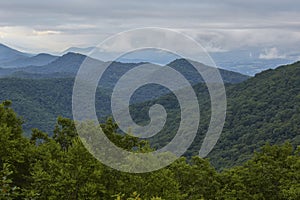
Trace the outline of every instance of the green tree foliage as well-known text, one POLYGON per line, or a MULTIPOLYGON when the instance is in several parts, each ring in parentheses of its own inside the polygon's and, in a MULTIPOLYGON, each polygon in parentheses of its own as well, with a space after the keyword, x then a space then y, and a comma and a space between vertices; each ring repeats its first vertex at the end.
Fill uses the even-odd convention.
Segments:
MULTIPOLYGON (((257 150, 267 142, 271 144, 283 144, 287 139, 294 145, 300 145, 299 127, 300 115, 300 62, 280 67, 274 70, 268 70, 248 79, 237 74, 228 74, 224 70, 223 79, 227 80, 226 89, 228 104, 226 123, 219 142, 209 156, 211 163, 219 170, 241 164, 250 159, 254 151, 257 150), (237 83, 246 79, 246 81, 237 83)), ((18 114, 22 115, 25 122, 23 126, 26 135, 30 136, 32 128, 38 128, 52 136, 53 126, 58 123, 56 117, 60 116, 71 118, 71 114, 73 78, 55 78, 33 80, 29 79, 5 78, 0 79, 0 88, 1 92, 0 101, 7 99, 13 100, 13 106, 18 114)), ((168 114, 166 125, 162 131, 150 140, 151 147, 159 148, 170 142, 177 130, 181 118, 180 108, 175 96, 171 94, 166 94, 169 90, 159 93, 157 89, 146 87, 134 94, 132 100, 136 100, 140 95, 139 103, 131 106, 131 115, 138 124, 146 124, 150 120, 148 116, 149 107, 156 103, 160 103, 165 107, 168 114), (152 96, 160 98, 145 102, 148 98, 143 98, 152 96)), ((193 87, 198 96, 201 113, 200 127, 196 138, 185 156, 190 157, 198 154, 203 138, 209 125, 210 117, 210 98, 205 84, 198 84, 193 87)), ((113 81, 106 79, 101 83, 106 84, 106 88, 98 88, 96 95, 96 101, 95 106, 99 117, 111 115, 110 102, 111 88, 121 75, 134 66, 125 64, 123 68, 114 63, 115 67, 111 72, 117 72, 117 76, 113 73, 113 81), (118 70, 122 70, 121 74, 118 70)), ((186 71, 186 61, 179 60, 171 65, 183 74, 193 79, 187 79, 194 83, 199 83, 193 70, 186 71)))
POLYGON ((189 163, 187 163, 186 158, 182 158, 173 163, 170 167, 175 174, 175 177, 180 186, 180 192, 184 195, 185 199, 213 199, 215 193, 219 188, 220 186, 217 180, 217 173, 207 160, 202 159, 198 157, 193 157, 189 163))
MULTIPOLYGON (((226 84, 227 107, 225 125, 221 136, 213 150, 208 156, 212 164, 219 170, 239 165, 250 159, 254 151, 260 149, 267 141, 271 144, 282 144, 288 140, 295 146, 300 145, 300 137, 299 133, 300 127, 300 61, 294 64, 278 67, 277 69, 264 71, 249 79, 239 84, 226 84)), ((154 100, 131 106, 131 112, 133 119, 141 124, 149 122, 148 115, 149 107, 155 104, 162 104, 166 109, 168 115, 165 127, 161 132, 154 137, 150 139, 151 146, 159 148, 170 142, 177 130, 181 114, 176 98, 173 94, 169 94, 154 100)), ((194 155, 198 155, 205 133, 206 135, 210 120, 210 99, 207 87, 201 83, 193 87, 197 94, 201 113, 200 114, 201 118, 197 135, 193 143, 184 156, 191 158, 194 155)))
POLYGON ((299 134, 300 126, 300 100, 299 96, 300 92, 300 61, 293 64, 279 67, 274 70, 267 70, 244 82, 238 85, 227 87, 228 103, 227 117, 225 126, 219 142, 209 156, 214 166, 219 168, 230 167, 236 165, 240 165, 251 157, 254 151, 257 150, 267 142, 271 144, 282 144, 288 140, 295 146, 300 145, 300 138, 299 134))
POLYGON ((58 117, 57 122, 55 126, 53 139, 58 143, 59 143, 62 149, 62 150, 67 151, 70 146, 72 145, 72 141, 77 135, 76 131, 75 124, 72 120, 66 118, 60 117, 58 117))
POLYGON ((30 161, 31 147, 28 139, 23 136, 22 125, 22 120, 16 116, 15 112, 10 108, 11 102, 9 101, 4 101, 0 106, 0 151, 0 166, 6 166, 3 164, 8 164, 12 172, 11 177, 18 187, 26 187, 27 183, 30 182, 30 171, 29 173, 30 165, 30 161))
POLYGON ((12 185, 13 183, 12 179, 9 178, 9 176, 13 174, 13 171, 10 170, 10 165, 6 163, 4 163, 0 172, 0 199, 4 199, 9 200, 17 198, 20 195, 18 190, 20 189, 17 187, 12 185))
MULTIPOLYGON (((54 137, 48 137, 47 134, 37 129, 33 129, 31 139, 25 138, 22 134, 22 122, 10 107, 10 102, 3 102, 0 106, 0 146, 1 150, 0 187, 0 199, 68 199, 141 200, 151 200, 170 199, 174 200, 225 199, 300 199, 300 148, 294 149, 291 143, 286 143, 280 146, 268 144, 254 154, 250 160, 239 166, 219 172, 214 169, 207 159, 195 157, 189 160, 185 158, 180 158, 168 167, 150 173, 136 174, 131 174, 118 171, 104 165, 93 157, 87 150, 77 135, 73 120, 58 117, 54 137)), ((115 132, 119 128, 110 118, 106 123, 101 125, 106 135, 117 145, 131 151, 143 152, 152 151, 148 143, 129 135, 121 135, 115 132)))
POLYGON ((227 170, 221 173, 221 185, 223 186, 219 192, 220 199, 298 199, 300 196, 300 174, 300 169, 299 164, 300 160, 299 149, 297 151, 293 151, 293 147, 290 143, 286 143, 281 146, 271 146, 268 144, 264 146, 260 152, 255 153, 251 160, 247 161, 244 165, 227 170))
POLYGON ((104 187, 101 180, 102 176, 103 166, 90 155, 78 139, 73 139, 72 144, 68 149, 68 152, 61 149, 60 145, 53 140, 38 146, 41 158, 37 160, 33 168, 32 176, 35 181, 32 185, 34 191, 38 194, 40 199, 102 199, 105 192, 104 187))

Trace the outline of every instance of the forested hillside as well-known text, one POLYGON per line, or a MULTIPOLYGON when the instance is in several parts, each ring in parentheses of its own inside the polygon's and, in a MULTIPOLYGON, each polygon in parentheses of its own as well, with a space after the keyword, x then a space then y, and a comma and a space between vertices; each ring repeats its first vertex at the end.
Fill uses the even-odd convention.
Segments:
MULTIPOLYGON (((160 170, 149 173, 139 174, 124 173, 110 168, 103 165, 88 153, 82 144, 76 133, 74 123, 70 119, 59 118, 55 124, 53 138, 37 129, 33 130, 30 139, 24 137, 22 132, 21 121, 10 107, 11 102, 6 101, 0 104, 0 199, 86 199, 119 200, 123 199, 131 200, 150 199, 154 200, 167 199, 181 200, 190 199, 194 200, 203 199, 300 199, 300 148, 296 149, 289 143, 279 146, 265 145, 259 153, 253 154, 251 159, 240 166, 218 172, 213 168, 207 160, 195 156, 188 163, 185 158, 181 158, 169 166, 160 170)), ((151 151, 147 142, 139 140, 128 135, 120 135, 116 133, 117 126, 109 119, 105 124, 101 125, 106 135, 117 145, 130 151, 141 152, 151 151)))
MULTIPOLYGON (((295 146, 300 144, 300 137, 299 133, 300 127, 300 62, 280 67, 274 70, 267 70, 244 82, 232 85, 226 85, 226 89, 228 105, 225 125, 220 139, 212 152, 208 156, 215 167, 219 169, 236 165, 241 164, 250 158, 255 149, 256 151, 267 142, 274 144, 281 144, 288 140, 295 146)), ((180 110, 175 95, 169 94, 158 99, 140 104, 135 105, 131 107, 132 116, 137 122, 142 124, 148 122, 149 118, 145 117, 151 105, 158 103, 166 106, 167 111, 169 111, 165 129, 156 136, 150 139, 150 143, 157 148, 164 146, 173 137, 177 130, 180 119, 180 110)), ((194 87, 197 92, 200 105, 201 115, 200 127, 196 138, 189 150, 187 151, 186 156, 198 155, 202 140, 208 128, 210 117, 210 103, 209 94, 205 85, 199 84, 194 87)))
POLYGON ((157 0, 146 1, 138 0, 115 1, 95 0, 59 0, 41 1, 1 0, 0 5, 0 200, 300 200, 300 46, 300 0, 266 0, 254 1, 232 0, 217 1, 209 0, 169 0, 165 1, 157 0))
MULTIPOLYGON (((23 127, 27 135, 30 134, 32 128, 38 128, 52 135, 52 130, 58 116, 62 116, 72 118, 72 91, 74 82, 74 78, 65 78, 57 79, 59 78, 36 80, 30 79, 8 78, 0 79, 1 94, 0 99, 2 101, 8 99, 14 101, 13 107, 22 118, 24 121, 23 127)), ((105 116, 109 115, 109 105, 110 107, 109 97, 103 89, 97 91, 97 98, 96 103, 99 116, 105 116)))
POLYGON ((231 86, 227 88, 228 102, 227 118, 225 126, 219 142, 212 153, 209 156, 214 164, 219 167, 224 166, 230 166, 243 163, 246 159, 250 158, 253 151, 256 150, 267 142, 274 144, 281 144, 288 140, 295 145, 300 145, 300 61, 294 64, 280 67, 274 70, 267 70, 240 84, 231 86))
MULTIPOLYGON (((37 127, 50 134, 57 116, 72 117, 71 103, 74 78, 81 64, 87 57, 81 54, 69 53, 55 59, 51 63, 41 66, 31 66, 19 68, 0 69, 0 75, 7 78, 0 78, 0 90, 1 94, 0 99, 1 101, 9 99, 14 102, 13 106, 17 113, 24 117, 24 132, 29 133, 31 128, 37 127)), ((111 113, 110 108, 110 101, 109 97, 112 93, 113 88, 122 75, 131 69, 144 63, 130 63, 112 62, 108 68, 104 73, 99 83, 99 87, 96 100, 96 106, 99 118, 107 117, 111 113)), ((170 91, 156 85, 146 86, 139 90, 132 99, 131 104, 139 103, 158 98, 163 95, 168 94, 170 91)), ((192 84, 203 82, 202 77, 194 75, 195 71, 189 63, 185 59, 180 59, 170 63, 170 66, 181 72, 192 84)), ((250 77, 231 71, 221 70, 221 75, 226 83, 240 83, 250 77)), ((91 61, 100 68, 104 62, 92 59, 91 61)))
MULTIPOLYGON (((219 169, 221 169, 241 164, 250 158, 255 150, 257 150, 267 142, 274 144, 281 144, 288 140, 295 146, 300 144, 299 132, 300 88, 300 63, 279 67, 274 70, 268 70, 257 75, 250 79, 238 84, 226 84, 228 106, 226 122, 222 135, 214 149, 209 156, 213 165, 219 169)), ((9 99, 14 102, 13 107, 16 111, 24 119, 24 128, 26 135, 30 135, 31 128, 38 128, 52 136, 53 134, 53 127, 58 116, 72 118, 72 113, 71 102, 72 96, 73 78, 51 79, 29 79, 5 78, 0 80, 1 94, 0 101, 9 99)), ((150 143, 153 148, 160 148, 170 141, 176 132, 180 121, 180 110, 176 97, 172 94, 164 95, 154 100, 142 102, 145 97, 155 96, 154 91, 160 91, 150 87, 145 87, 137 92, 133 98, 143 103, 133 103, 131 106, 131 113, 134 120, 140 124, 146 124, 149 120, 148 115, 148 111, 151 106, 156 103, 162 104, 166 109, 168 113, 167 123, 163 130, 158 134, 149 140, 150 143)), ((190 157, 197 155, 208 126, 210 117, 210 101, 207 89, 204 84, 197 84, 194 88, 197 93, 201 112, 201 119, 200 126, 197 137, 184 156, 190 157)), ((99 88, 96 95, 96 109, 100 118, 105 118, 110 115, 110 100, 111 90, 107 89, 99 88)), ((107 83, 106 87, 112 87, 118 76, 114 76, 112 83, 107 83)), ((133 66, 128 66, 127 70, 133 66)))

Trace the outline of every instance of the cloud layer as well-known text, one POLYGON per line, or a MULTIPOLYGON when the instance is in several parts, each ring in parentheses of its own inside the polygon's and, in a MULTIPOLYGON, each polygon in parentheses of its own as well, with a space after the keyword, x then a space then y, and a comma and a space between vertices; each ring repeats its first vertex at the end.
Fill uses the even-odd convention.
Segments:
POLYGON ((277 51, 296 52, 300 41, 300 13, 298 9, 300 5, 300 1, 296 0, 281 1, 277 0, 250 1, 230 0, 219 1, 213 0, 205 0, 201 1, 195 0, 186 1, 172 0, 160 1, 156 0, 150 1, 131 0, 123 1, 114 1, 92 0, 83 1, 77 0, 68 0, 36 1, 32 0, 24 1, 11 0, 11 1, 0 1, 0 42, 19 48, 30 47, 32 51, 46 50, 51 51, 60 51, 70 46, 87 46, 96 45, 104 39, 118 32, 134 28, 149 26, 172 28, 187 34, 194 38, 210 51, 223 51, 242 48, 255 47, 263 49, 270 49, 276 47, 277 51))

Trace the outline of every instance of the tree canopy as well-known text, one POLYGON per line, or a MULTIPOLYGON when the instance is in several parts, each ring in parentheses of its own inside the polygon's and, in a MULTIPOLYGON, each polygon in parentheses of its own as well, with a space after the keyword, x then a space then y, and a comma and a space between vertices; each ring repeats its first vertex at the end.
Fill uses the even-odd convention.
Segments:
MULTIPOLYGON (((52 138, 37 129, 33 129, 31 138, 24 137, 22 133, 22 121, 10 107, 11 102, 6 101, 0 104, 0 199, 100 199, 133 200, 150 199, 154 200, 167 199, 273 199, 300 199, 300 146, 296 149, 288 142, 282 145, 273 145, 267 144, 253 155, 251 159, 242 165, 219 172, 210 164, 209 160, 195 157, 189 160, 183 157, 167 167, 150 173, 136 174, 131 174, 118 171, 104 165, 97 160, 86 150, 76 132, 73 121, 69 119, 58 117, 52 138)), ((116 132, 118 126, 110 119, 105 123, 101 125, 108 137, 117 145, 130 150, 134 149, 147 151, 151 150, 146 142, 128 135, 121 135, 116 132)))

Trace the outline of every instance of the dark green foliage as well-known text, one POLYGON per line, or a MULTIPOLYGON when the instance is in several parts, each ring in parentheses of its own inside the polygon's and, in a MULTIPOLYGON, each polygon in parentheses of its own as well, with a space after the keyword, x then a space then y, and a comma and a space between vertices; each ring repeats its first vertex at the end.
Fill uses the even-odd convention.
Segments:
POLYGON ((274 70, 269 70, 261 73, 252 78, 247 81, 235 86, 231 86, 227 88, 228 106, 226 123, 220 139, 214 150, 209 156, 213 164, 219 168, 226 166, 229 167, 237 164, 241 164, 250 158, 253 152, 261 147, 267 142, 271 144, 283 144, 287 139, 295 146, 300 145, 299 131, 300 131, 300 70, 300 62, 294 64, 280 67, 274 70))
MULTIPOLYGON (((214 169, 207 160, 195 156, 188 163, 185 158, 181 158, 166 168, 151 173, 137 174, 124 173, 105 166, 98 161, 85 149, 74 128, 74 122, 68 119, 59 117, 54 131, 56 135, 52 138, 37 129, 33 130, 31 142, 22 136, 21 121, 9 106, 10 102, 6 101, 0 105, 0 150, 1 155, 0 182, 0 199, 109 199, 125 199, 129 200, 154 199, 194 200, 201 199, 300 199, 300 146, 296 151, 289 142, 279 146, 266 145, 247 162, 241 166, 219 172, 214 169)), ((106 123, 101 125, 107 135, 116 145, 121 146, 129 150, 135 149, 143 152, 151 150, 146 141, 142 141, 128 135, 123 136, 116 133, 117 126, 110 118, 106 123)))
POLYGON ((43 132, 36 128, 35 128, 31 130, 33 131, 32 132, 30 140, 31 143, 38 144, 42 142, 47 142, 49 141, 49 137, 48 134, 43 132))
MULTIPOLYGON (((265 71, 246 81, 241 83, 232 85, 226 84, 227 102, 228 104, 225 125, 221 136, 213 151, 208 156, 215 167, 221 169, 241 164, 251 158, 252 154, 267 142, 271 144, 283 144, 287 139, 295 146, 300 145, 300 137, 299 135, 300 125, 300 62, 294 64, 280 67, 274 70, 265 71)), ((137 104, 131 106, 131 113, 136 122, 142 124, 149 121, 147 112, 152 105, 157 104, 161 104, 165 106, 168 113, 167 123, 162 131, 157 135, 150 139, 151 146, 159 148, 170 142, 177 130, 180 119, 180 110, 176 98, 172 93, 151 101, 137 104)), ((193 143, 184 156, 198 155, 203 138, 206 133, 210 119, 210 103, 209 94, 206 86, 202 84, 198 84, 193 88, 197 92, 201 115, 201 121, 199 127, 198 134, 193 143)))
MULTIPOLYGON (((226 85, 228 101, 227 117, 225 127, 221 137, 215 149, 209 156, 214 166, 220 169, 242 163, 250 158, 254 150, 260 148, 267 140, 272 144, 279 144, 288 139, 295 145, 300 144, 299 129, 299 115, 300 111, 299 106, 300 99, 299 94, 299 79, 299 62, 292 65, 280 67, 275 70, 270 70, 257 75, 242 83, 234 85, 226 85)), ((23 117, 24 123, 23 127, 28 137, 33 127, 53 135, 52 129, 56 123, 57 116, 61 116, 71 118, 71 106, 73 78, 57 79, 48 79, 38 80, 5 78, 7 79, 0 79, 1 95, 0 100, 10 99, 14 101, 13 108, 23 117)), ((149 122, 148 111, 150 106, 159 103, 165 106, 168 113, 168 117, 166 125, 162 131, 150 140, 152 147, 159 148, 169 142, 176 132, 180 121, 180 111, 178 103, 174 95, 170 94, 148 102, 131 105, 131 113, 135 121, 140 124, 145 124, 149 122)), ((201 121, 198 135, 190 148, 185 155, 189 157, 197 154, 209 124, 210 114, 210 100, 206 86, 200 83, 194 87, 197 93, 201 112, 201 121)), ((99 119, 110 114, 110 100, 109 96, 111 91, 99 88, 96 95, 96 107, 99 119)), ((144 92, 137 92, 134 97, 138 102, 143 100, 145 92, 150 97, 153 93, 153 88, 145 88, 144 92)), ((129 65, 125 65, 123 70, 118 76, 110 77, 114 80, 106 87, 111 87, 118 77, 134 66, 129 65)), ((112 71, 119 67, 118 63, 114 63, 112 71)), ((176 68, 180 68, 176 65, 180 60, 171 65, 176 68)), ((156 88, 156 91, 161 91, 156 88)))
POLYGON ((53 138, 57 143, 59 143, 63 151, 67 151, 70 146, 72 145, 72 141, 77 135, 76 131, 75 124, 72 120, 60 117, 58 117, 57 122, 57 123, 55 126, 53 138))
MULTIPOLYGON (((27 136, 29 136, 32 128, 37 128, 52 135, 53 128, 56 123, 57 116, 61 116, 71 118, 72 116, 72 90, 74 82, 74 78, 54 79, 33 80, 31 79, 3 78, 5 79, 0 79, 0 87, 1 92, 0 101, 8 99, 12 100, 14 103, 12 106, 20 116, 21 115, 24 121, 23 128, 27 136)), ((104 116, 109 114, 110 102, 106 90, 99 89, 97 92, 96 104, 99 117, 104 116)))
POLYGON ((0 170, 3 166, 3 168, 8 167, 10 171, 12 171, 11 175, 12 179, 16 181, 16 186, 25 186, 28 181, 30 181, 29 175, 29 169, 30 161, 27 156, 31 150, 30 149, 29 139, 24 138, 22 128, 22 123, 21 119, 17 117, 15 113, 10 107, 11 102, 6 101, 0 104, 0 143, 1 141, 0 150, 0 170))
MULTIPOLYGON (((206 159, 192 156, 198 152, 203 137, 208 126, 210 115, 208 91, 205 86, 201 84, 196 85, 195 89, 198 93, 201 111, 201 122, 198 135, 186 155, 189 159, 181 158, 166 168, 154 172, 142 174, 128 174, 110 168, 102 164, 91 155, 84 147, 77 135, 74 122, 64 116, 70 116, 71 88, 74 80, 70 79, 36 80, 2 79, 1 84, 3 92, 1 97, 4 101, 12 94, 13 105, 9 100, 0 104, 0 199, 137 199, 150 199, 155 196, 164 199, 256 199, 300 199, 300 147, 296 148, 300 143, 299 133, 300 109, 300 62, 295 64, 281 67, 275 70, 266 71, 247 81, 236 85, 227 85, 228 107, 226 122, 223 133, 218 143, 209 156, 212 164, 206 159), (23 120, 30 122, 32 126, 41 122, 48 127, 47 130, 32 129, 31 138, 26 138, 22 129, 23 120), (23 115, 23 119, 19 118, 10 106, 15 107, 23 115), (48 130, 54 129, 53 134, 47 134, 48 130)), ((150 106, 156 103, 160 103, 166 106, 168 113, 166 129, 149 141, 155 143, 152 147, 159 147, 163 145, 170 139, 180 120, 180 115, 178 103, 174 95, 170 94, 155 100, 131 106, 131 114, 140 125, 150 120, 142 113, 147 113, 150 106)), ((110 119, 105 123, 100 125, 109 139, 117 145, 129 151, 146 152, 153 150, 148 142, 134 137, 129 134, 117 134, 118 126, 110 119)), ((101 98, 97 105, 109 105, 109 98, 99 91, 101 98)), ((100 113, 109 113, 108 111, 99 109, 100 113)))
POLYGON ((19 195, 18 190, 20 189, 17 187, 12 185, 13 183, 13 181, 8 177, 11 176, 13 173, 14 172, 10 170, 10 165, 6 163, 4 163, 0 172, 0 199, 12 200, 13 199, 17 198, 19 195))
MULTIPOLYGON (((101 66, 103 62, 89 58, 83 55, 74 53, 69 53, 60 57, 48 64, 41 66, 31 66, 20 68, 0 69, 0 77, 11 77, 0 79, 0 92, 1 90, 0 102, 9 99, 15 102, 13 106, 17 113, 24 117, 24 122, 23 128, 28 136, 32 128, 38 128, 43 131, 51 134, 52 128, 56 121, 56 116, 61 116, 71 118, 72 114, 71 105, 72 93, 74 78, 82 62, 87 59, 93 64, 101 66)), ((96 97, 96 109, 99 118, 107 117, 111 112, 110 109, 110 97, 112 93, 112 89, 120 78, 124 74, 131 69, 145 63, 130 63, 112 62, 99 82, 99 86, 96 97)), ((152 84, 141 88, 136 92, 131 100, 131 104, 138 103, 157 98, 170 92, 165 88, 152 84)), ((182 58, 171 63, 170 66, 181 72, 192 85, 203 81, 201 77, 196 75, 195 70, 182 58)), ((234 72, 221 70, 222 77, 226 83, 240 83, 250 77, 234 72)))
POLYGON ((247 162, 242 166, 237 167, 224 171, 221 175, 220 181, 223 187, 220 192, 221 199, 271 199, 298 199, 300 196, 300 175, 299 149, 295 151, 290 143, 286 143, 281 146, 271 146, 268 144, 262 148, 261 152, 257 153, 247 162))

